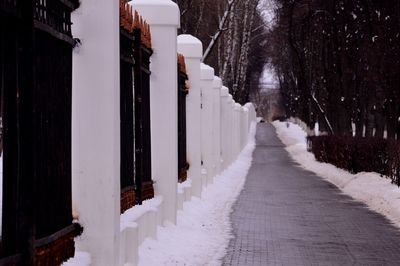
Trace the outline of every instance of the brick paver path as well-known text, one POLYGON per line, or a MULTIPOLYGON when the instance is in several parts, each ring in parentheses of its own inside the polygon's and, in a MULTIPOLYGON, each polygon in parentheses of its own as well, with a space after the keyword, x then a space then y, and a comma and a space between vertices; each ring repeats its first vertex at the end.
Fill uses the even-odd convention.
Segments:
POLYGON ((282 143, 278 140, 274 128, 269 124, 258 124, 256 138, 256 148, 253 155, 253 163, 250 169, 245 186, 236 203, 231 218, 233 225, 234 238, 230 242, 227 254, 223 260, 223 265, 291 265, 295 266, 308 265, 332 265, 336 266, 349 265, 400 265, 400 231, 381 215, 367 209, 366 205, 362 204, 343 194, 333 185, 312 173, 304 170, 291 160, 282 143))

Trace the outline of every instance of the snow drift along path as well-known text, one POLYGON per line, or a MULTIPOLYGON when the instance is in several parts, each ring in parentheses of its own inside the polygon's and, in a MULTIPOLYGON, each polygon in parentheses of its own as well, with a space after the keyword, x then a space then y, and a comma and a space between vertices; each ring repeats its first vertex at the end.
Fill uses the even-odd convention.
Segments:
POLYGON ((384 215, 398 227, 400 227, 400 189, 391 183, 390 179, 381 177, 378 173, 363 172, 356 174, 352 174, 331 164, 323 163, 317 161, 312 153, 307 151, 306 144, 306 133, 297 125, 292 123, 280 122, 276 121, 272 123, 276 128, 278 136, 287 147, 286 149, 294 160, 307 170, 311 171, 322 177, 335 185, 345 193, 366 204, 371 209, 384 215))
POLYGON ((163 227, 158 228, 157 240, 152 239, 148 239, 140 246, 139 253, 139 265, 147 266, 150 265, 221 265, 221 260, 225 254, 231 237, 232 237, 231 231, 230 214, 232 210, 232 206, 243 188, 246 177, 252 161, 252 155, 255 145, 255 135, 256 125, 253 123, 250 131, 249 142, 240 154, 237 160, 220 175, 214 178, 214 183, 203 190, 201 198, 193 197, 191 201, 184 203, 183 210, 178 212, 177 225, 168 223, 163 227))

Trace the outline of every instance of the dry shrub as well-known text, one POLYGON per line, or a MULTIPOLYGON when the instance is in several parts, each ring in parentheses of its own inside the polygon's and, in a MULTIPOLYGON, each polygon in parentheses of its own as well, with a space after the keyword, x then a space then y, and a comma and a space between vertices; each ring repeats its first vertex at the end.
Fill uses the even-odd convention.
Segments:
POLYGON ((308 148, 315 156, 318 161, 332 164, 340 168, 347 170, 352 173, 367 172, 376 172, 391 179, 394 184, 400 186, 400 143, 394 140, 374 138, 356 138, 348 136, 342 136, 330 135, 328 136, 312 136, 308 137, 308 148))

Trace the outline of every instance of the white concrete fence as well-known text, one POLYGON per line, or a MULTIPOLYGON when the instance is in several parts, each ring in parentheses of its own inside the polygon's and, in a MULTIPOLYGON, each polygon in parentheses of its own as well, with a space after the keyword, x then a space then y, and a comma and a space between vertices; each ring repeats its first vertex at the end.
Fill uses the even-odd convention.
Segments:
POLYGON ((85 0, 73 15, 73 34, 81 39, 82 45, 75 51, 73 61, 73 113, 72 158, 73 202, 74 216, 84 228, 83 234, 75 240, 76 250, 89 253, 92 261, 92 265, 105 266, 130 264, 135 266, 138 261, 138 248, 146 237, 156 238, 157 226, 161 226, 166 220, 176 224, 177 210, 183 206, 183 202, 194 196, 201 197, 201 193, 218 175, 232 164, 247 142, 250 124, 256 121, 256 115, 253 104, 249 103, 243 106, 233 101, 228 88, 223 86, 223 81, 214 74, 214 69, 200 62, 203 48, 201 42, 193 36, 183 35, 177 36, 177 30, 180 24, 180 14, 178 6, 170 0, 135 0, 130 2, 135 10, 139 12, 151 27, 153 54, 151 58, 150 103, 151 114, 152 178, 154 182, 155 198, 144 202, 120 215, 120 188, 119 169, 120 165, 119 60, 119 10, 118 1, 102 0, 85 0), (187 97, 187 158, 190 165, 187 181, 178 185, 177 158, 177 51, 185 56, 190 91, 187 97))

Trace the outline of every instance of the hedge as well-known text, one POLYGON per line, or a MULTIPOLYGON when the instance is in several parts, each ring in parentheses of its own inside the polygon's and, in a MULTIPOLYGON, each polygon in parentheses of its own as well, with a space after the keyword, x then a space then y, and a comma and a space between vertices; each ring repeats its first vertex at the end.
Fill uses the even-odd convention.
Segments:
POLYGON ((329 136, 311 136, 307 138, 309 151, 313 152, 318 161, 332 164, 340 168, 347 170, 352 173, 367 172, 376 172, 391 179, 393 184, 400 186, 400 143, 394 140, 374 138, 358 138, 346 136, 327 135, 329 136))

